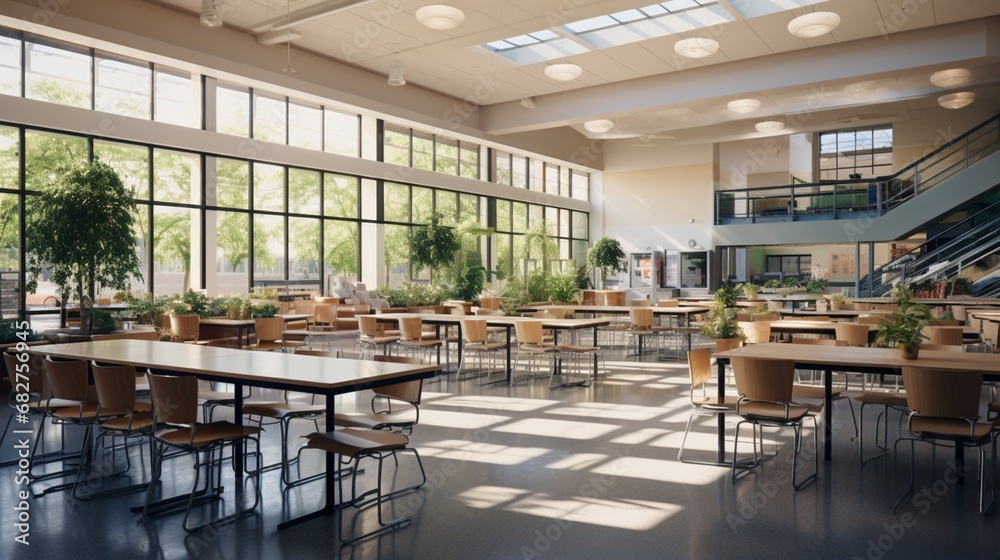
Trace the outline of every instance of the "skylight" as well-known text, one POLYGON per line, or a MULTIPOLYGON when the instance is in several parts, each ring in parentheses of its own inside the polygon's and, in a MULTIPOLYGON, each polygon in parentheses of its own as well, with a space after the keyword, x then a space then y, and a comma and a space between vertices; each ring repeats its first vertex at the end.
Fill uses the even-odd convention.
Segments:
POLYGON ((730 22, 736 19, 714 0, 674 0, 637 9, 629 10, 567 24, 563 27, 580 39, 598 48, 612 47, 730 22))
POLYGON ((586 47, 571 40, 564 39, 550 30, 539 31, 491 42, 483 45, 488 49, 511 60, 519 65, 523 65, 553 60, 589 51, 586 47))
POLYGON ((752 2, 734 2, 730 5, 745 19, 753 18, 790 10, 820 3, 827 0, 756 0, 752 2))

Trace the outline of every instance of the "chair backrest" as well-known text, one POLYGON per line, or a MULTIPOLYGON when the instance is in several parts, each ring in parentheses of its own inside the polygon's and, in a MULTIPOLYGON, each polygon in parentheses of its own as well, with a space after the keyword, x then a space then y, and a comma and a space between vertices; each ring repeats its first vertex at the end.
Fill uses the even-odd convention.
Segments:
POLYGON ((478 308, 475 313, 476 316, 505 316, 504 310, 500 309, 494 309, 478 308))
POLYGON ((543 341, 543 329, 541 320, 521 320, 514 323, 516 337, 519 343, 524 344, 533 344, 540 345, 543 341))
POLYGON ((487 339, 487 324, 485 319, 463 319, 461 325, 463 336, 466 341, 472 343, 484 343, 487 339))
POLYGON ((197 315, 170 315, 170 322, 172 334, 176 337, 185 339, 190 338, 198 338, 200 331, 200 317, 197 315))
POLYGON ((48 393, 44 370, 44 359, 35 354, 27 354, 28 359, 25 363, 20 360, 20 356, 27 355, 18 351, 12 346, 4 352, 3 356, 8 375, 14 394, 25 393, 33 393, 38 395, 42 398, 46 398, 48 393), (28 391, 18 390, 26 387, 28 391), (18 378, 18 372, 24 377, 18 378))
POLYGON ((869 340, 870 325, 866 324, 850 323, 836 323, 835 326, 836 339, 845 341, 849 346, 862 347, 868 346, 869 340))
POLYGON ((276 341, 282 338, 284 326, 284 319, 280 317, 271 317, 269 318, 255 318, 255 336, 258 341, 266 341, 271 342, 276 341))
POLYGON ((711 357, 711 348, 700 348, 688 351, 688 359, 692 391, 702 386, 710 380, 712 376, 711 357))
POLYGON ((454 306, 450 308, 450 314, 453 315, 462 316, 467 315, 467 314, 464 307, 462 306, 454 306))
POLYGON ((129 331, 120 333, 98 334, 91 335, 91 340, 93 341, 126 339, 135 340, 148 340, 155 341, 159 339, 158 335, 155 330, 140 330, 136 331, 129 331))
POLYGON ((87 361, 73 360, 53 360, 51 356, 47 356, 44 366, 48 383, 49 393, 52 398, 83 402, 93 402, 96 396, 88 391, 89 366, 87 361))
POLYGON ((978 417, 979 405, 984 373, 975 371, 938 370, 927 368, 903 367, 902 371, 908 408, 915 413, 923 416, 974 419, 978 417))
MULTIPOLYGON (((629 310, 630 319, 632 328, 639 329, 650 329, 653 325, 653 311, 651 307, 634 307, 629 310)), ((649 301, 647 300, 638 300, 641 301, 649 301)))
POLYGON ((963 323, 967 320, 967 306, 959 305, 952 305, 951 308, 952 314, 954 318, 963 323))
POLYGON ((668 299, 666 300, 658 300, 656 303, 656 307, 679 307, 681 301, 674 299, 668 299))
POLYGON ((647 299, 632 299, 627 302, 628 307, 651 307, 651 301, 647 299))
POLYGON ((885 316, 877 315, 859 315, 856 322, 859 324, 876 325, 882 325, 887 321, 885 316))
POLYGON ((998 336, 1000 336, 1000 322, 992 321, 982 321, 982 327, 981 325, 983 339, 996 347, 998 344, 998 336))
POLYGON ((399 319, 400 335, 401 340, 420 340, 422 337, 422 319, 419 317, 407 317, 399 319))
POLYGON ((964 350, 962 345, 938 344, 927 343, 923 343, 919 346, 921 350, 941 351, 954 352, 963 352, 964 350))
POLYGON ((794 362, 790 360, 776 360, 741 357, 733 357, 731 361, 734 373, 738 393, 753 401, 787 402, 791 400, 794 376, 794 362))
MULTIPOLYGON (((423 379, 398 383, 373 389, 375 394, 400 400, 415 405, 419 405, 421 399, 423 379)), ((381 362, 387 362, 420 365, 422 362, 420 358, 394 356, 376 355, 374 361, 381 362)))
POLYGON ((500 298, 496 297, 481 297, 479 309, 496 310, 501 309, 501 303, 500 298))
POLYGON ((192 424, 197 422, 198 400, 198 379, 193 376, 178 376, 160 375, 149 373, 147 377, 149 383, 155 419, 159 423, 192 424))
POLYGON ((122 410, 132 412, 135 408, 136 386, 136 371, 134 366, 128 365, 115 365, 109 364, 103 365, 91 361, 91 369, 97 393, 97 398, 102 410, 122 410))
POLYGON ((362 336, 371 338, 376 336, 378 322, 376 316, 366 315, 358 316, 359 325, 359 329, 362 336))
POLYGON ((771 321, 754 321, 752 322, 738 322, 739 326, 747 337, 747 342, 751 344, 769 343, 771 327, 771 321))
POLYGON ((825 338, 805 338, 800 336, 793 338, 792 342, 795 344, 816 345, 825 346, 848 346, 847 342, 842 340, 829 339, 825 338))
POLYGON ((325 303, 317 303, 313 310, 313 316, 314 322, 335 325, 337 320, 338 308, 337 304, 325 303))
MULTIPOLYGON (((551 318, 561 319, 571 319, 575 317, 575 310, 568 308, 550 308, 552 309, 547 309, 544 313, 551 315, 551 318)), ((541 317, 544 318, 550 318, 550 317, 541 317)))
POLYGON ((548 311, 537 311, 531 315, 533 318, 542 319, 557 319, 557 317, 552 313, 548 311))
POLYGON ((921 330, 922 334, 928 338, 928 342, 932 344, 951 345, 961 346, 963 342, 963 331, 961 327, 926 326, 921 330))

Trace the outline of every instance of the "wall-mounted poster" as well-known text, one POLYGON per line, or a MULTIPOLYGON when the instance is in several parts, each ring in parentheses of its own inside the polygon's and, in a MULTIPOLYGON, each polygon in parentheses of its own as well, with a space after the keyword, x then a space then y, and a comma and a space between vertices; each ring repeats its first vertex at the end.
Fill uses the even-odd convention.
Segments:
POLYGON ((664 276, 663 287, 680 287, 680 252, 676 250, 664 250, 665 259, 664 266, 664 276))
POLYGON ((852 253, 833 253, 830 257, 830 280, 835 281, 848 281, 853 280, 856 274, 856 268, 855 255, 852 253))

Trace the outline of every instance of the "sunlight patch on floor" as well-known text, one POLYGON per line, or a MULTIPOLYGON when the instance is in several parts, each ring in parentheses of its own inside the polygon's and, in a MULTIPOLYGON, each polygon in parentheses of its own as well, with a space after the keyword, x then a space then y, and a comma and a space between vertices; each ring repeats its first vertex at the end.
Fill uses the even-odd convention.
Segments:
POLYGON ((504 510, 532 515, 565 523, 579 523, 639 531, 647 531, 684 509, 681 505, 641 500, 608 500, 595 497, 578 497, 563 499, 557 499, 545 493, 539 493, 520 499, 504 508, 504 510))
POLYGON ((514 433, 537 436, 544 436, 583 440, 600 438, 622 427, 618 425, 587 422, 580 422, 534 418, 528 418, 493 428, 495 432, 514 433))
POLYGON ((424 456, 463 461, 469 461, 499 465, 516 465, 541 456, 551 451, 550 449, 534 447, 514 447, 488 443, 459 440, 443 440, 424 443, 419 446, 420 453, 424 456))

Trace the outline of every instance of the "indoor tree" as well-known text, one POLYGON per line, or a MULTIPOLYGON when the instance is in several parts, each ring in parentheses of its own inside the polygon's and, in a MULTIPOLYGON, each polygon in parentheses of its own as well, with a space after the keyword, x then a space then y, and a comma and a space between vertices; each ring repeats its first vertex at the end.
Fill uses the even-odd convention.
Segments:
POLYGON ((586 258, 588 265, 598 269, 601 271, 602 282, 606 283, 609 276, 619 272, 625 272, 627 268, 626 254, 623 250, 619 241, 608 237, 603 237, 599 239, 588 249, 586 258))
POLYGON ((27 198, 26 251, 29 278, 26 288, 30 293, 36 291, 39 278, 45 269, 57 286, 64 301, 72 294, 81 301, 81 327, 85 334, 91 331, 91 317, 89 306, 94 300, 97 285, 122 290, 130 289, 131 278, 141 276, 135 244, 134 228, 136 205, 129 190, 124 186, 113 168, 96 159, 91 162, 67 170, 58 177, 56 183, 35 196, 27 198))
POLYGON ((440 213, 435 212, 430 217, 429 223, 415 227, 411 230, 408 240, 410 263, 412 270, 417 271, 425 267, 430 268, 432 284, 435 271, 441 272, 446 267, 454 267, 461 245, 458 233, 454 227, 441 224, 443 217, 440 213))

